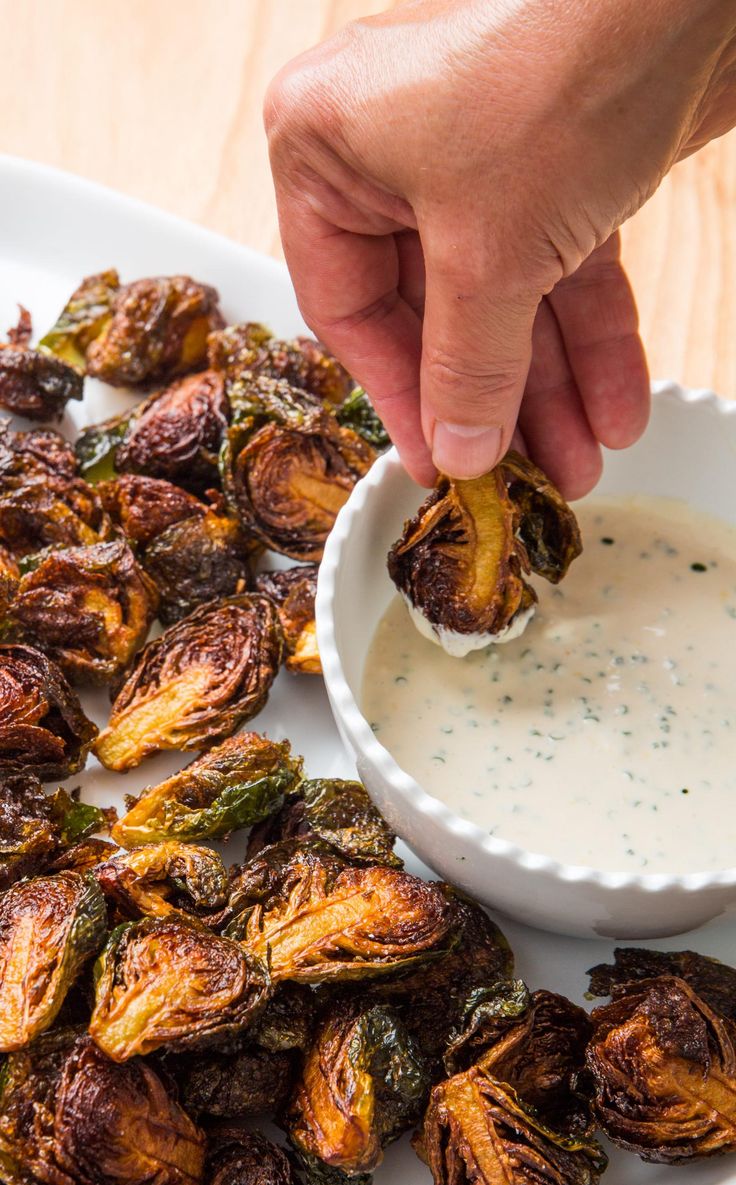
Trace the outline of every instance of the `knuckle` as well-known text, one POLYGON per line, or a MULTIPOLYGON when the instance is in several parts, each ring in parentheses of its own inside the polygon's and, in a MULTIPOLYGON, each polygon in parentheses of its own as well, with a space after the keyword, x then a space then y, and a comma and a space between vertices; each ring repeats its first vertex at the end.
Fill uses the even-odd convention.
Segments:
POLYGON ((458 360, 456 356, 434 349, 425 353, 423 360, 423 372, 424 384, 434 408, 450 408, 454 418, 461 422, 465 420, 472 422, 480 418, 495 422, 506 417, 508 406, 515 405, 519 383, 517 369, 510 364, 502 364, 491 367, 458 360))

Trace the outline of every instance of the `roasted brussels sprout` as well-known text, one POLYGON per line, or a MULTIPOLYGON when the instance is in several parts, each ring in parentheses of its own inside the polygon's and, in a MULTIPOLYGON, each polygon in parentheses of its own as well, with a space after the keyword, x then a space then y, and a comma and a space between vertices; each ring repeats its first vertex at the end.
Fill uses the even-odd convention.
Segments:
POLYGON ((241 733, 226 740, 159 785, 145 790, 113 830, 113 836, 122 846, 129 847, 171 838, 187 840, 226 836, 232 831, 262 819, 280 806, 284 794, 297 783, 301 775, 301 758, 291 756, 288 742, 273 742, 254 733, 241 733))
POLYGON ((0 778, 0 892, 22 877, 30 876, 43 867, 57 849, 59 841, 59 831, 53 816, 53 800, 45 795, 37 778, 27 774, 16 774, 0 778))
POLYGON ((58 432, 38 429, 31 431, 13 431, 8 420, 0 419, 0 492, 16 487, 34 474, 48 474, 67 481, 77 476, 77 464, 73 447, 58 432))
POLYGON ((307 391, 326 403, 340 405, 348 397, 354 386, 353 381, 344 369, 319 341, 306 337, 299 337, 292 341, 281 341, 273 337, 268 329, 256 322, 228 327, 210 336, 208 344, 209 365, 225 375, 226 391, 233 404, 237 405, 243 389, 249 384, 253 375, 285 380, 293 386, 307 391))
POLYGON ((206 1185, 297 1185, 288 1157, 284 1152, 260 1133, 234 1128, 219 1129, 211 1138, 206 1165, 206 1185))
POLYGON ((415 1148, 430 1168, 436 1185, 463 1185, 470 1182, 478 1185, 597 1185, 608 1161, 600 1146, 591 1139, 565 1137, 547 1127, 530 1111, 523 1107, 512 1088, 495 1080, 476 1066, 435 1086, 415 1148))
POLYGON ((261 377, 249 382, 234 425, 229 431, 220 462, 227 499, 238 514, 245 528, 274 550, 298 560, 320 560, 326 538, 357 480, 367 472, 376 456, 373 449, 351 429, 340 426, 333 413, 322 408, 317 400, 284 382, 261 377))
POLYGON ((249 1031, 248 1037, 258 1046, 275 1053, 284 1051, 305 1052, 309 1048, 316 1019, 316 1004, 319 994, 307 985, 285 981, 278 985, 269 999, 265 1008, 249 1031))
POLYGON ((42 339, 38 346, 41 351, 59 358, 80 372, 85 371, 87 349, 111 320, 113 301, 120 288, 118 272, 111 269, 102 273, 86 277, 72 295, 53 327, 42 339))
POLYGON ((137 1054, 145 1054, 164 1046, 173 1051, 205 1046, 241 1033, 255 1018, 267 999, 271 986, 265 965, 236 942, 220 937, 195 920, 179 914, 148 918, 115 928, 96 966, 96 1002, 88 1029, 99 1046, 115 1061, 124 1061, 137 1054))
MULTIPOLYGON (((2 622, 17 590, 21 575, 19 565, 9 551, 0 545, 0 624, 2 622)), ((5 629, 4 623, 0 625, 0 629, 5 629)))
POLYGON ((179 1060, 175 1068, 176 1080, 180 1085, 182 1102, 191 1115, 230 1119, 238 1119, 261 1115, 276 1115, 288 1101, 294 1075, 294 1057, 289 1051, 271 1051, 251 1044, 233 1054, 202 1052, 179 1060))
POLYGON ((364 388, 357 387, 337 409, 336 414, 339 423, 353 430, 378 452, 382 452, 390 447, 391 441, 364 388))
MULTIPOLYGON (((263 885, 263 900, 254 904, 247 919, 244 942, 259 958, 268 959, 274 981, 290 979, 305 983, 359 979, 399 970, 429 955, 449 935, 452 912, 438 887, 396 869, 381 866, 340 868, 338 861, 313 846, 294 846, 290 859, 275 867, 272 883, 263 885)), ((270 857, 279 858, 278 844, 255 857, 267 876, 270 857)), ((238 886, 242 900, 243 880, 238 886)))
POLYGON ((473 480, 455 481, 443 475, 389 553, 388 570, 421 633, 454 655, 462 656, 475 649, 519 636, 532 616, 537 595, 525 578, 531 569, 556 584, 582 549, 575 516, 540 470, 519 455, 511 452, 491 473, 473 480))
POLYGON ((123 771, 139 764, 147 755, 162 749, 205 749, 228 736, 263 707, 282 658, 282 638, 276 610, 269 598, 244 594, 203 606, 147 644, 135 661, 131 672, 114 702, 108 726, 101 734, 94 749, 103 766, 123 771))
POLYGON ((223 907, 227 901, 228 879, 226 869, 219 855, 211 849, 174 840, 144 846, 116 856, 95 868, 95 877, 106 897, 114 903, 122 917, 129 919, 144 916, 166 916, 178 908, 192 912, 212 912, 223 907))
POLYGON ((197 1185, 204 1180, 205 1136, 169 1095, 155 1072, 141 1060, 121 1066, 110 1061, 86 1035, 68 1029, 46 1034, 27 1049, 8 1058, 0 1085, 0 1167, 5 1170, 2 1180, 10 1185, 30 1185, 33 1181, 56 1185, 197 1185))
POLYGON ((83 768, 90 747, 97 734, 97 727, 85 716, 78 698, 57 666, 36 648, 22 645, 0 645, 0 773, 29 772, 46 781, 63 778, 83 768))
POLYGON ((68 479, 33 470, 28 478, 0 481, 0 543, 17 557, 30 556, 46 548, 60 548, 93 544, 109 538, 111 531, 110 523, 93 489, 80 479, 68 479))
POLYGON ((207 511, 206 505, 193 495, 166 480, 135 474, 124 474, 113 480, 101 481, 96 485, 96 492, 114 524, 122 531, 134 549, 144 548, 169 527, 182 520, 203 516, 207 511))
POLYGON ((80 375, 62 361, 30 347, 31 325, 30 316, 22 307, 17 328, 10 330, 8 343, 0 343, 0 406, 34 421, 61 419, 68 400, 81 400, 83 383, 80 375))
POLYGON ((254 828, 249 838, 248 857, 254 856, 266 846, 284 839, 310 836, 325 842, 351 862, 402 867, 402 862, 393 850, 396 837, 371 800, 362 783, 337 779, 314 779, 302 781, 287 797, 282 809, 254 828))
POLYGON ((121 287, 117 272, 112 270, 84 280, 70 299, 56 324, 41 342, 43 349, 66 360, 89 374, 115 386, 133 386, 148 385, 205 366, 207 334, 223 326, 216 290, 184 276, 144 278, 121 287))
POLYGON ((91 837, 79 841, 69 847, 63 848, 50 864, 48 871, 57 872, 66 870, 81 873, 92 871, 99 865, 114 856, 119 851, 118 846, 110 841, 95 837, 91 837))
POLYGON ((418 1119, 430 1085, 424 1060, 393 1010, 384 1005, 363 1005, 358 1001, 344 1001, 329 1004, 317 1030, 287 1112, 285 1124, 294 1148, 350 1175, 371 1172, 381 1162, 384 1147, 418 1119))
POLYGON ((600 964, 590 970, 590 997, 612 996, 614 987, 636 981, 664 976, 674 976, 685 981, 710 1008, 721 1016, 736 1022, 736 970, 718 960, 689 950, 664 952, 639 948, 616 948, 614 952, 614 964, 600 964))
POLYGON ((53 876, 41 877, 13 884, 0 898, 0 1051, 19 1049, 52 1024, 68 990, 83 965, 98 952, 104 940, 107 920, 104 898, 93 879, 73 872, 62 872, 53 876))
POLYGON ((677 1164, 736 1150, 736 1029, 732 1022, 716 1014, 684 980, 666 974, 655 978, 612 985, 613 1001, 592 1012, 593 1034, 586 1054, 594 1085, 593 1110, 600 1127, 615 1143, 654 1163, 677 1164))
POLYGON ((21 580, 8 612, 7 620, 15 635, 34 644, 55 661, 72 681, 102 683, 111 681, 124 670, 145 641, 157 611, 158 595, 154 583, 136 561, 126 542, 118 538, 110 542, 52 552, 21 580))
POLYGON ((299 674, 322 674, 322 669, 317 644, 314 602, 317 588, 317 564, 304 564, 285 570, 265 572, 256 578, 256 589, 269 596, 277 606, 285 643, 285 667, 292 672, 299 674))
POLYGON ((237 520, 210 509, 205 515, 190 518, 172 525, 147 546, 142 556, 143 565, 156 584, 160 597, 159 615, 164 624, 174 624, 202 604, 245 591, 251 584, 250 558, 256 549, 243 532, 237 520))

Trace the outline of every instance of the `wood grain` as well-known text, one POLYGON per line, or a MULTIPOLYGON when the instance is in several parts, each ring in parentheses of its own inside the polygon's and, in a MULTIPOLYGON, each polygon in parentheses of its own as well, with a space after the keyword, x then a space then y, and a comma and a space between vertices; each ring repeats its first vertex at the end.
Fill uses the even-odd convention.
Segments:
MULTIPOLYGON (((261 119, 262 96, 269 79, 285 61, 356 16, 385 9, 383 0, 97 0, 0 0, 0 23, 4 36, 0 91, 0 150, 59 166, 134 195, 267 252, 279 254, 278 230, 261 119)), ((652 200, 624 229, 625 257, 637 297, 652 373, 736 396, 736 136, 732 134, 676 168, 652 200)))

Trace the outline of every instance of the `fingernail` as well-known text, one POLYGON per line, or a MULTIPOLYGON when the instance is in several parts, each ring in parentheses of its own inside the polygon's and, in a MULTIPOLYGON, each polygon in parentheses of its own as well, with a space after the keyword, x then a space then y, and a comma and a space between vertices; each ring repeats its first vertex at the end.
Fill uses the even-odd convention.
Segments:
POLYGON ((432 458, 438 469, 452 477, 463 479, 481 476, 493 468, 500 458, 502 447, 502 433, 499 427, 470 426, 440 421, 436 421, 432 442, 432 458))

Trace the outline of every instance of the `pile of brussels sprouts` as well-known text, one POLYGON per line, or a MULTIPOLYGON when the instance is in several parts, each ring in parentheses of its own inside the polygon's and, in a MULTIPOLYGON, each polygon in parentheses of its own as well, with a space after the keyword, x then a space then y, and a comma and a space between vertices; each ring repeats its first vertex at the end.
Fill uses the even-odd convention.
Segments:
MULTIPOLYGON (((48 428, 0 433, 0 1179, 6 1185, 346 1185, 367 1182, 388 1143, 407 1131, 438 1185, 595 1185, 607 1164, 595 1128, 646 1159, 673 1164, 736 1149, 736 971, 691 952, 622 951, 591 973, 591 993, 612 1000, 589 1013, 558 994, 530 990, 514 975, 513 952, 482 908, 448 884, 424 881, 405 872, 392 833, 359 782, 309 778, 291 746, 239 728, 262 708, 280 664, 298 673, 319 673, 313 614, 316 567, 335 514, 387 441, 365 396, 316 341, 280 342, 257 324, 225 328, 215 291, 184 276, 123 284, 112 271, 85 280, 36 350, 27 313, 0 349, 0 404, 28 418, 47 421, 81 395, 84 375, 148 393, 126 414, 84 431, 74 448, 48 428), (121 819, 54 785, 82 769, 91 751, 109 770, 129 770, 158 750, 192 751, 190 764, 130 800, 121 819), (108 685, 112 712, 102 732, 85 716, 75 686, 108 685), (228 868, 214 842, 248 827, 245 861, 228 868), (255 573, 265 548, 300 562, 289 569, 255 573), (267 1119, 283 1129, 283 1148, 252 1127, 267 1119), (147 640, 157 617, 164 632, 147 640)), ((510 460, 497 501, 523 507, 526 534, 507 516, 534 570, 560 572, 579 545, 572 522, 523 460, 510 460)), ((439 488, 455 518, 467 511, 467 490, 439 488)), ((509 620, 525 591, 519 582, 493 612, 509 620)), ((394 562, 410 583, 405 550, 394 562)))

